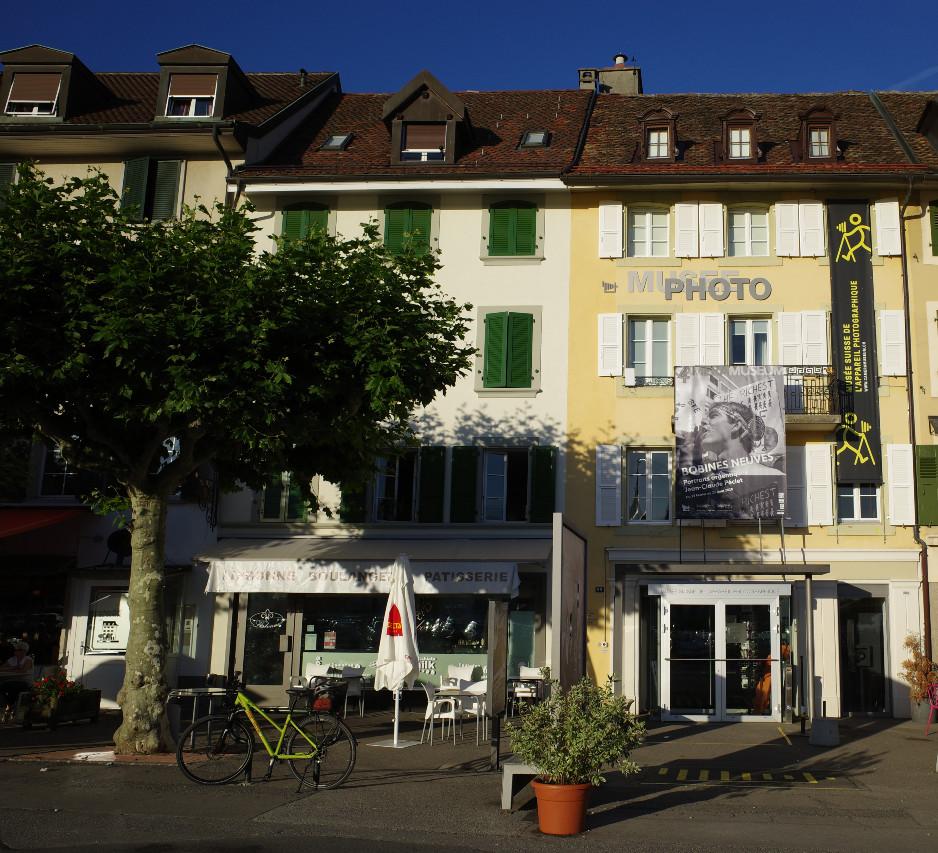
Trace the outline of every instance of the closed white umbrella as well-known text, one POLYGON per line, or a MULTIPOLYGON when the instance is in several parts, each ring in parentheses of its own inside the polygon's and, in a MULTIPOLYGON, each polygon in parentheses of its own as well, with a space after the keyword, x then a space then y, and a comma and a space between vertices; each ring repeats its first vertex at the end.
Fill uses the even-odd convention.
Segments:
POLYGON ((400 555, 392 568, 391 585, 383 623, 376 666, 375 689, 387 689, 393 691, 395 703, 393 740, 379 742, 373 745, 400 748, 416 745, 416 741, 399 741, 399 728, 400 692, 405 687, 412 687, 419 673, 419 660, 416 639, 416 629, 413 585, 407 556, 400 555))

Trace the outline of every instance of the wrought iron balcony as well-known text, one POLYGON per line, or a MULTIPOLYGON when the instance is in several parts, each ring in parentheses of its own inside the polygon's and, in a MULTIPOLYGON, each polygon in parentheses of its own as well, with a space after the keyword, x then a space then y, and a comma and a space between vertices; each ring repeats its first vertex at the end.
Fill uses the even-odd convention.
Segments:
POLYGON ((837 382, 832 366, 802 366, 786 368, 784 391, 784 406, 787 422, 794 418, 799 420, 806 419, 807 423, 820 423, 835 422, 839 419, 840 407, 840 396, 837 382))

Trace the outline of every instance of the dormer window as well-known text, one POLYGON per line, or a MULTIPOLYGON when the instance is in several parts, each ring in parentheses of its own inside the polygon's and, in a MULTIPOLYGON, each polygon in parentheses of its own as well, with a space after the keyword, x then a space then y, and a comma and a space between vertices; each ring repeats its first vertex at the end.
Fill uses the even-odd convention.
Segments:
POLYGON ((676 140, 676 116, 667 108, 649 110, 640 117, 641 127, 641 159, 645 161, 666 162, 674 162, 677 149, 676 140))
POLYGON ((751 129, 747 127, 730 128, 729 135, 729 155, 730 159, 750 159, 752 155, 752 150, 751 129))
POLYGON ((401 145, 401 161, 416 162, 441 161, 444 159, 446 136, 446 123, 404 122, 401 145))
POLYGON ((218 76, 215 74, 171 74, 165 115, 172 117, 208 117, 213 116, 218 76))
POLYGON ((48 116, 55 115, 62 79, 61 73, 15 73, 5 109, 6 114, 17 115, 25 115, 48 116))
POLYGON ((761 116, 750 109, 745 107, 733 109, 721 117, 722 125, 722 137, 720 143, 715 145, 715 159, 719 162, 756 162, 759 158, 759 149, 755 129, 756 123, 761 116))
POLYGON ((667 128, 651 128, 647 130, 646 159, 660 159, 669 157, 669 132, 667 128))
POLYGON ((809 128, 809 139, 808 156, 811 158, 830 158, 830 128, 826 126, 813 126, 809 128))
POLYGON ((838 141, 836 129, 836 116, 828 109, 822 106, 817 106, 800 115, 801 125, 797 142, 791 142, 792 156, 796 161, 832 161, 838 158, 838 141))
POLYGON ((549 133, 545 130, 538 130, 536 131, 527 131, 523 134, 521 142, 519 147, 524 148, 528 148, 547 147, 549 143, 549 133))

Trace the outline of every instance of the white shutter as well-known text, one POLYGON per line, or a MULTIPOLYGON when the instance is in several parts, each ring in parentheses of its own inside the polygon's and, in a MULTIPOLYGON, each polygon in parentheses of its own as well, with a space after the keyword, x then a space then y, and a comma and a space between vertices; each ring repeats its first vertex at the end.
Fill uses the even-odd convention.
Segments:
POLYGON ((886 446, 888 484, 889 522, 894 525, 911 525, 915 523, 914 464, 913 448, 911 444, 890 444, 886 446))
POLYGON ((807 526, 807 499, 805 457, 805 448, 801 446, 787 446, 786 451, 786 471, 787 485, 785 519, 786 525, 799 528, 807 526))
POLYGON ((881 256, 894 256, 900 254, 900 224, 899 204, 896 199, 877 201, 875 205, 876 217, 876 253, 881 256))
POLYGON ((833 525, 833 485, 831 465, 831 443, 807 443, 804 450, 807 494, 807 525, 833 525))
POLYGON ((675 366, 695 366, 701 364, 700 357, 700 314, 676 314, 674 319, 675 339, 675 366))
POLYGON ((793 257, 800 255, 799 228, 799 208, 797 203, 787 202, 776 202, 775 207, 776 241, 776 256, 793 257))
POLYGON ((724 224, 723 205, 719 203, 699 203, 700 257, 723 257, 725 253, 724 244, 724 224))
POLYGON ((621 447, 617 445, 598 445, 596 452, 596 526, 620 526, 622 522, 621 509, 621 447))
POLYGON ((779 364, 791 366, 801 365, 803 356, 802 317, 801 312, 780 312, 777 316, 777 321, 779 348, 779 364))
POLYGON ((800 252, 801 256, 823 256, 825 252, 824 223, 824 205, 819 202, 800 202, 799 207, 799 226, 800 252))
POLYGON ((904 376, 906 372, 905 323, 904 311, 881 310, 880 315, 880 376, 904 376))
POLYGON ((623 362, 623 315, 619 313, 598 314, 598 376, 622 376, 623 362))
POLYGON ((623 207, 621 203, 606 202, 599 204, 599 258, 620 258, 623 254, 623 207))
POLYGON ((724 317, 723 313, 706 313, 700 315, 700 365, 723 365, 725 361, 725 340, 724 317))
POLYGON ((801 324, 803 344, 802 355, 802 365, 824 366, 829 364, 828 355, 828 320, 826 311, 806 311, 801 313, 801 324))
POLYGON ((698 226, 698 205, 694 203, 676 203, 675 208, 675 226, 676 230, 675 251, 676 257, 698 257, 699 253, 698 226))

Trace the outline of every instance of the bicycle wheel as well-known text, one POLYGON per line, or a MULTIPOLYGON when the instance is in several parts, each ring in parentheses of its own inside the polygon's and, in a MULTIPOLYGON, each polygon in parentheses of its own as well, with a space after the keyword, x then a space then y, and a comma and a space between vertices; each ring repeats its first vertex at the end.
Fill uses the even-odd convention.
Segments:
POLYGON ((249 729, 239 719, 232 719, 225 715, 216 715, 199 718, 180 734, 176 752, 177 763, 181 771, 192 781, 206 785, 220 785, 231 781, 246 770, 254 750, 254 738, 249 729))
POLYGON ((341 720, 331 714, 322 713, 311 715, 294 724, 304 732, 293 730, 286 749, 292 755, 308 755, 309 757, 287 759, 291 772, 305 786, 317 789, 333 789, 344 783, 354 768, 356 757, 356 742, 353 734, 341 720), (315 751, 308 743, 306 736, 315 744, 315 751))

